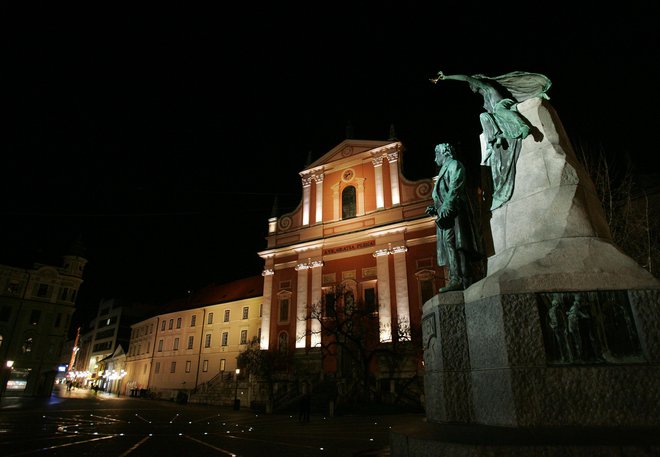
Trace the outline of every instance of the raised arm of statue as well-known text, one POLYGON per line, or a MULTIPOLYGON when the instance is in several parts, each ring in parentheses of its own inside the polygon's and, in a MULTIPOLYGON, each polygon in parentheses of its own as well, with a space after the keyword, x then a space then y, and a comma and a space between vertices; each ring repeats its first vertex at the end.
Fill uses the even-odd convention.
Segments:
POLYGON ((512 193, 515 173, 515 162, 523 139, 529 135, 531 126, 516 109, 518 103, 533 97, 549 98, 545 95, 550 86, 550 80, 541 74, 518 71, 495 77, 489 77, 478 74, 470 76, 461 74, 446 75, 441 71, 430 81, 435 84, 443 80, 454 80, 467 82, 471 90, 482 95, 485 112, 479 115, 485 142, 481 164, 490 166, 493 179, 494 192, 491 209, 496 209, 509 199, 512 193))

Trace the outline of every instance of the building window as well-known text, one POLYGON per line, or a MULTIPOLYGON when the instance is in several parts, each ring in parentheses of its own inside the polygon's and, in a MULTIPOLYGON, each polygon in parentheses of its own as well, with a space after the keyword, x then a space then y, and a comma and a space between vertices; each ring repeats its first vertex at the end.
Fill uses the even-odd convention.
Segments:
POLYGON ((154 370, 157 375, 160 371, 160 362, 156 362, 155 365, 155 370, 154 370))
POLYGON ((240 339, 240 344, 247 344, 247 330, 241 330, 240 339))
POLYGON ((24 340, 24 345, 23 343, 22 350, 23 354, 32 353, 33 339, 32 337, 29 337, 24 340))
POLYGON ((191 371, 191 361, 186 361, 186 363, 185 372, 188 373, 191 371))
POLYGON ((330 290, 324 294, 325 302, 325 312, 324 317, 336 317, 336 299, 334 291, 330 290))
POLYGON ((166 322, 164 319, 161 324, 161 331, 164 331, 166 327, 166 322))
POLYGON ((54 327, 59 327, 61 322, 62 313, 57 313, 55 320, 54 327))
POLYGON ((280 322, 284 322, 288 321, 289 317, 289 299, 287 298, 281 298, 279 302, 279 320, 280 322))
POLYGON ((192 315, 191 318, 191 322, 190 326, 193 327, 195 327, 196 323, 196 315, 192 315))
POLYGON ((263 317, 263 304, 260 304, 259 309, 259 317, 263 317))
POLYGON ((60 296, 61 301, 62 300, 66 300, 68 295, 68 288, 64 287, 66 288, 62 288, 60 296))
POLYGON ((208 324, 212 324, 213 322, 213 314, 211 311, 208 315, 207 325, 208 324))
POLYGON ((207 372, 208 370, 208 360, 204 359, 206 360, 203 360, 202 370, 203 372, 207 372))
POLYGON ((226 359, 221 359, 220 362, 220 371, 223 372, 225 371, 226 365, 226 359))
POLYGON ((176 328, 179 329, 181 328, 182 320, 182 318, 178 317, 180 318, 177 318, 176 324, 176 328))
POLYGON ((342 192, 342 219, 352 218, 356 216, 356 190, 354 186, 347 186, 342 192))
POLYGON ((40 320, 41 312, 40 310, 32 310, 29 323, 34 326, 38 325, 40 320))
POLYGON ((366 313, 376 313, 377 309, 376 290, 375 287, 368 287, 363 290, 365 309, 366 313))
POLYGON ((149 353, 150 351, 150 341, 148 341, 148 344, 146 353, 149 353))
POLYGON ((14 281, 11 281, 8 285, 8 286, 7 290, 10 295, 17 295, 20 287, 18 282, 14 281))
POLYGON ((211 334, 206 334, 205 339, 205 348, 207 348, 211 347, 211 334))
POLYGON ((230 320, 230 310, 225 310, 224 313, 224 322, 229 322, 230 320))
POLYGON ((173 329, 173 325, 174 321, 175 320, 171 319, 169 321, 169 328, 167 329, 171 330, 173 329))
POLYGON ((163 341, 161 338, 158 343, 158 348, 157 350, 158 352, 162 352, 163 346, 163 341))
POLYGON ((171 366, 170 371, 171 373, 175 373, 176 369, 176 363, 174 360, 172 363, 171 361, 171 366))
POLYGON ((42 298, 48 297, 49 293, 49 286, 46 284, 44 284, 43 283, 38 285, 36 296, 42 298))
POLYGON ((249 311, 249 307, 243 307, 242 314, 243 312, 242 316, 243 320, 248 319, 249 311))
POLYGON ((194 336, 189 336, 188 338, 188 342, 187 349, 193 349, 194 340, 194 336))
POLYGON ((179 348, 179 338, 175 338, 174 341, 173 346, 173 350, 178 350, 179 348))
POLYGON ((228 332, 223 332, 222 335, 222 346, 227 346, 228 344, 228 332))
POLYGON ((261 327, 259 327, 258 330, 258 334, 257 341, 260 342, 261 340, 262 331, 261 333, 261 327))
POLYGON ((145 363, 143 366, 143 374, 146 374, 147 372, 148 364, 145 363))
POLYGON ((420 298, 420 309, 424 304, 424 303, 432 298, 435 294, 435 284, 434 280, 435 276, 435 272, 432 270, 423 270, 415 273, 418 283, 418 287, 420 298))

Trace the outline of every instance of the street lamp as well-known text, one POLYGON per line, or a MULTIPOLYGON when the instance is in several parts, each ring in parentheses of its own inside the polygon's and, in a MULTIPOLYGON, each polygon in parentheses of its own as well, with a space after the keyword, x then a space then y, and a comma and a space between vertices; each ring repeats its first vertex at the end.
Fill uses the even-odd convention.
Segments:
POLYGON ((240 373, 240 369, 236 367, 235 372, 235 391, 234 406, 234 410, 240 410, 240 400, 239 400, 237 395, 238 389, 238 376, 240 373))

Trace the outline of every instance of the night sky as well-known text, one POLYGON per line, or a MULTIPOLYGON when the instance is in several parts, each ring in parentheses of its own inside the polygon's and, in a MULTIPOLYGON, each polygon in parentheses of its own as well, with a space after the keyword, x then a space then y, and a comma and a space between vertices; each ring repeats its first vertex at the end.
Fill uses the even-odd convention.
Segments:
POLYGON ((631 157, 639 173, 655 172, 660 163, 657 145, 660 64, 657 2, 626 2, 608 10, 599 1, 562 9, 546 3, 544 10, 507 10, 507 5, 483 7, 473 2, 405 2, 306 2, 301 10, 282 2, 240 2, 193 8, 186 2, 136 6, 139 2, 67 7, 51 2, 2 6, 2 194, 0 263, 28 267, 34 262, 58 263, 67 246, 81 235, 89 261, 79 299, 80 319, 103 298, 118 297, 157 303, 185 295, 188 290, 260 274, 263 265, 256 253, 265 248, 266 225, 277 196, 280 214, 297 206, 301 196, 299 171, 345 139, 349 121, 356 139, 387 140, 391 123, 406 149, 403 159, 404 175, 412 180, 434 176, 433 144, 452 140, 467 154, 462 160, 478 164, 479 115, 483 101, 463 83, 449 80, 434 86, 428 80, 438 72, 496 75, 518 70, 543 73, 554 82, 548 94, 574 144, 620 159, 631 157))

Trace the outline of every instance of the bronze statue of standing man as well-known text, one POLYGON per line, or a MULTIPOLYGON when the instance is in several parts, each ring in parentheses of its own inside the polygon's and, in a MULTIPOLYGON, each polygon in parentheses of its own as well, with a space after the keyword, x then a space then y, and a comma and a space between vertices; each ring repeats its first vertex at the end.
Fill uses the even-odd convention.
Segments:
POLYGON ((436 217, 437 237, 437 265, 448 267, 448 282, 439 292, 462 290, 471 284, 468 261, 470 256, 479 251, 476 244, 466 189, 466 174, 464 165, 455 158, 455 149, 450 143, 442 143, 435 146, 435 161, 439 168, 439 171, 432 195, 434 204, 427 207, 426 214, 436 217))

